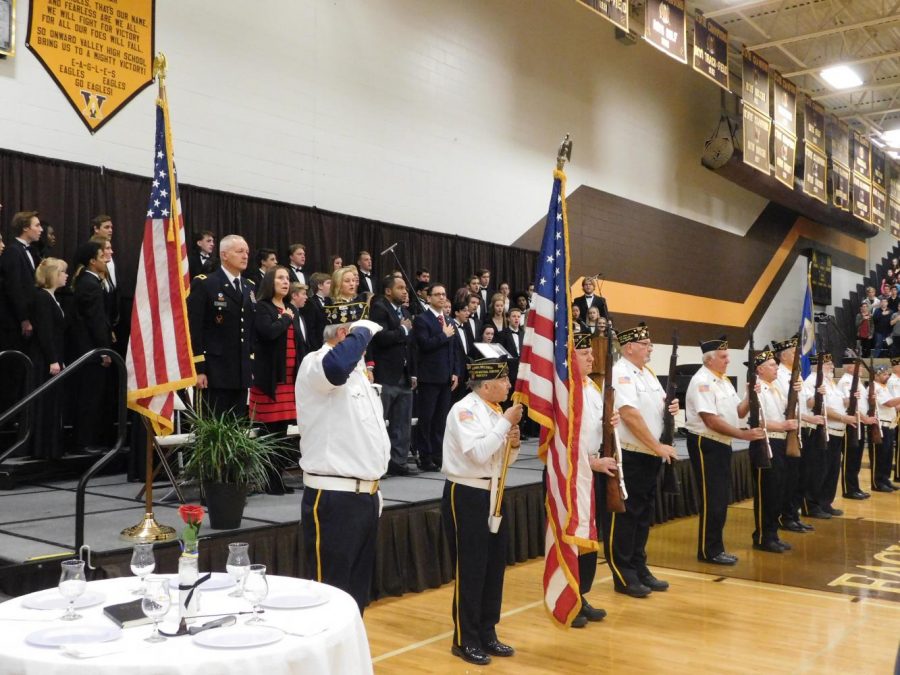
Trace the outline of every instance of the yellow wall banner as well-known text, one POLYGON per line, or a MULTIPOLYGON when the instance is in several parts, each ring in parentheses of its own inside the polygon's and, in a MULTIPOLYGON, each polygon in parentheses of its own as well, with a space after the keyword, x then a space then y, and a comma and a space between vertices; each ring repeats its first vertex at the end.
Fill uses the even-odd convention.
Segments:
POLYGON ((151 83, 155 32, 155 0, 30 0, 30 6, 27 45, 63 92, 91 133, 96 132, 136 95, 151 83))

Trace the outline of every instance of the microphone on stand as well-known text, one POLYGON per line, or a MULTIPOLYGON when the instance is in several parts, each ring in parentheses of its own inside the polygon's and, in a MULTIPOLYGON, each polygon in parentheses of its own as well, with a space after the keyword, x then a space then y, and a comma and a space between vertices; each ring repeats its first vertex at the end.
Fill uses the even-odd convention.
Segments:
POLYGON ((390 252, 394 251, 395 248, 399 245, 400 241, 396 242, 380 253, 380 256, 383 256, 390 252))

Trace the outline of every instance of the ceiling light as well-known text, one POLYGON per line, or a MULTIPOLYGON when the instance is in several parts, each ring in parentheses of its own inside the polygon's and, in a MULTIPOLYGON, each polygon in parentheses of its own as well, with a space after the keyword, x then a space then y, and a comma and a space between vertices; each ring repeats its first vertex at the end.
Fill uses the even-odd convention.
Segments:
POLYGON ((894 148, 900 148, 900 128, 883 131, 881 137, 888 146, 894 148))
POLYGON ((820 72, 821 77, 831 86, 836 89, 846 89, 860 86, 864 83, 857 73, 846 66, 840 65, 827 68, 820 72))

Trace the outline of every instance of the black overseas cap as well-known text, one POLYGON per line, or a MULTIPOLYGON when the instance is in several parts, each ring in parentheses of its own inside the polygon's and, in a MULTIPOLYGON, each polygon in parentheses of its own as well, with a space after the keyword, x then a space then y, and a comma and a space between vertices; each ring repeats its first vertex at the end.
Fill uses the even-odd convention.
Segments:
POLYGON ((728 349, 727 337, 723 335, 716 339, 708 340, 700 343, 702 353, 706 353, 717 350, 724 350, 728 349))
POLYGON ((353 301, 349 302, 337 302, 325 306, 324 309, 327 325, 351 323, 368 317, 368 303, 364 301, 353 301))

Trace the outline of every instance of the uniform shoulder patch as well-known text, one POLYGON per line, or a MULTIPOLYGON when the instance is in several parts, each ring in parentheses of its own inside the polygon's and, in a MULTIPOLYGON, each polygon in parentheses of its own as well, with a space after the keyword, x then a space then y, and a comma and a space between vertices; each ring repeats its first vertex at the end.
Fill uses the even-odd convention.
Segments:
POLYGON ((475 419, 474 413, 467 409, 461 409, 458 413, 458 422, 465 422, 470 421, 475 419))
POLYGON ((256 285, 254 281, 252 279, 246 278, 248 279, 244 279, 243 281, 251 286, 255 286, 256 285))
POLYGON ((630 377, 626 375, 627 376, 620 376, 618 379, 618 383, 621 384, 629 384, 631 383, 631 379, 630 377))
POLYGON ((710 391, 710 386, 707 384, 700 384, 698 388, 699 392, 702 393, 706 393, 710 391))
POLYGON ((205 274, 198 274, 193 278, 203 280, 207 278, 207 275, 205 274))

